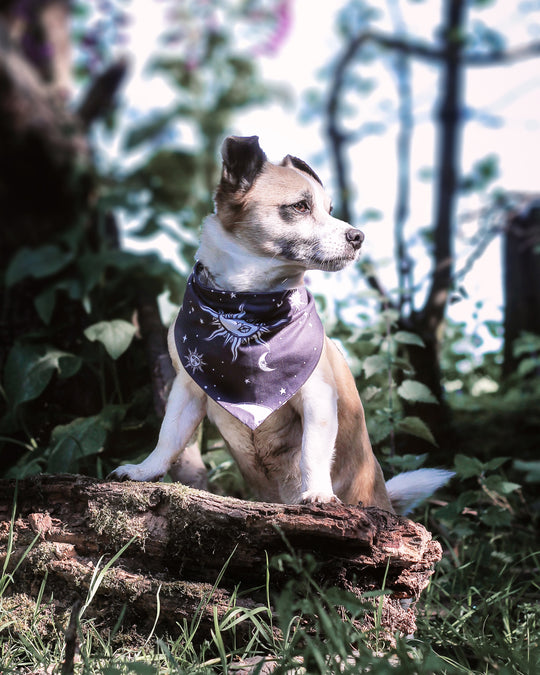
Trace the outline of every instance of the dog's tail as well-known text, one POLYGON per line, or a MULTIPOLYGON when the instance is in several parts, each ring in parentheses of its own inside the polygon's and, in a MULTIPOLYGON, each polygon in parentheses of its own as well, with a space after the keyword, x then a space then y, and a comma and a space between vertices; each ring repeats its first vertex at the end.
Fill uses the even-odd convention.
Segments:
POLYGON ((405 515, 411 511, 423 501, 429 497, 439 488, 446 484, 455 474, 451 471, 440 469, 421 469, 413 471, 407 472, 399 474, 386 482, 386 486, 392 505, 397 513, 405 515))

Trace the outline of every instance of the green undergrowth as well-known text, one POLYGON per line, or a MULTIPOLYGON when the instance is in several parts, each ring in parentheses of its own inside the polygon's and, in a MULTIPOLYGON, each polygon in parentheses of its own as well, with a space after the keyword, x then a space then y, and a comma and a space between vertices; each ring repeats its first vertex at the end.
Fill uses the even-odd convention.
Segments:
MULTIPOLYGON (((394 644, 380 631, 381 596, 370 597, 370 606, 353 595, 337 589, 319 587, 312 576, 314 560, 299 559, 292 551, 268 563, 267 603, 251 609, 239 605, 242 589, 233 594, 228 611, 220 618, 216 609, 202 602, 197 613, 168 634, 158 633, 158 615, 153 629, 146 635, 137 634, 136 627, 124 626, 119 615, 116 626, 103 633, 88 610, 105 575, 97 570, 77 626, 78 644, 73 673, 106 675, 179 673, 258 673, 271 662, 275 673, 323 674, 352 673, 396 674, 451 673, 532 675, 540 671, 540 548, 538 544, 538 513, 531 498, 538 485, 538 466, 534 461, 522 466, 503 457, 486 462, 458 455, 455 461, 456 478, 449 490, 417 516, 443 544, 444 555, 417 606, 417 632, 406 638, 397 636, 394 644), (274 566, 290 565, 301 575, 274 596, 270 589, 274 566), (209 633, 201 634, 202 615, 209 609, 214 619, 209 633), (365 612, 370 612, 374 628, 367 632, 358 629, 365 612)), ((10 538, 0 580, 0 673, 61 673, 66 656, 65 632, 70 616, 54 616, 46 578, 34 599, 10 593, 14 571, 9 572, 10 538)))

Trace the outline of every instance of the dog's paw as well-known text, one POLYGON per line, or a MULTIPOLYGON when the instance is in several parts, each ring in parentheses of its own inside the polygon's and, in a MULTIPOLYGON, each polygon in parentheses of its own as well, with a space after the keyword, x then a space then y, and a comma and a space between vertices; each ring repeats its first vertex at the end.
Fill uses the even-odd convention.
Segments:
POLYGON ((332 493, 328 493, 314 490, 307 490, 302 493, 301 502, 303 504, 324 504, 329 503, 340 504, 341 500, 336 496, 332 493))
POLYGON ((163 478, 164 472, 150 471, 141 464, 140 465, 129 464, 118 467, 107 476, 108 481, 127 481, 150 482, 155 482, 160 480, 163 478))

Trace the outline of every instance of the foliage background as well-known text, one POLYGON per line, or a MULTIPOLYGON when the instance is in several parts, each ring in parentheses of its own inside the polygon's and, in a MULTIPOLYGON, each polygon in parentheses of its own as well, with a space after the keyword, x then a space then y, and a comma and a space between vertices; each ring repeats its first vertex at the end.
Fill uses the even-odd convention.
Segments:
MULTIPOLYGON (((286 107, 294 100, 284 83, 264 83, 258 67, 262 54, 279 50, 287 39, 293 18, 291 1, 161 2, 167 28, 151 59, 149 69, 167 80, 172 93, 166 106, 126 115, 123 102, 103 108, 74 138, 84 137, 89 151, 74 150, 67 181, 75 206, 62 220, 48 219, 42 208, 29 212, 30 231, 14 227, 8 200, 14 196, 19 213, 27 208, 22 189, 0 192, 2 207, 2 402, 0 410, 0 469, 3 477, 21 477, 40 472, 79 472, 104 478, 119 462, 141 458, 153 448, 160 421, 160 397, 156 395, 155 360, 141 325, 141 314, 159 298, 164 316, 179 302, 196 247, 199 224, 212 207, 211 194, 219 174, 219 145, 248 109, 270 103, 286 107), (158 254, 136 251, 159 235, 175 248, 174 265, 158 254), (142 246, 121 246, 126 222, 131 242, 138 238, 142 246)), ((403 170, 396 190, 395 237, 385 254, 398 260, 397 274, 380 276, 380 262, 364 259, 342 293, 318 293, 318 303, 330 334, 345 347, 365 405, 371 438, 387 474, 423 465, 453 467, 457 475, 450 487, 419 516, 444 542, 447 552, 429 598, 414 669, 402 672, 432 672, 432 649, 460 672, 533 672, 538 654, 538 534, 540 330, 525 324, 507 349, 514 360, 504 373, 503 320, 484 319, 481 297, 473 298, 473 315, 460 322, 448 320, 447 306, 467 294, 467 276, 449 275, 444 284, 445 301, 433 328, 427 329, 428 304, 422 305, 439 264, 435 243, 438 221, 427 227, 403 218, 408 204, 411 176, 405 148, 414 98, 407 94, 406 41, 412 58, 421 41, 405 31, 395 13, 397 50, 377 39, 356 54, 335 111, 328 106, 341 56, 361 32, 377 32, 377 12, 384 4, 349 1, 336 16, 336 52, 320 76, 318 87, 302 94, 302 118, 320 120, 328 151, 304 158, 339 182, 332 187, 338 209, 358 225, 378 221, 379 210, 366 207, 358 217, 351 192, 357 182, 346 154, 368 135, 388 133, 379 121, 362 119, 365 100, 378 90, 377 67, 386 67, 396 78, 398 92, 391 111, 405 144, 396 147, 396 162, 403 170), (410 273, 416 264, 422 271, 426 257, 433 266, 417 285, 410 273), (432 350, 426 373, 420 357, 432 350)), ((498 170, 496 153, 478 160, 467 173, 459 170, 459 139, 453 142, 458 164, 449 228, 451 250, 464 251, 462 259, 451 258, 455 271, 475 261, 490 238, 502 236, 526 204, 534 217, 534 197, 492 188, 498 170), (470 216, 472 233, 459 243, 459 201, 473 192, 480 207, 470 216)), ((76 113, 84 120, 85 95, 129 40, 130 4, 106 0, 99 3, 76 2, 70 9, 70 34, 74 42, 76 81, 71 83, 83 99, 76 113)), ((511 59, 513 48, 502 27, 489 27, 476 17, 464 34, 446 33, 447 45, 466 45, 475 58, 511 59)), ((243 496, 247 493, 212 429, 205 436, 205 455, 214 489, 243 496)), ((424 174, 435 207, 450 189, 441 176, 444 160, 424 174)), ((535 36, 539 9, 536 3, 521 3, 519 10, 535 36)), ((533 228, 529 286, 535 287, 539 251, 533 228)), ((46 57, 22 43, 21 51, 37 69, 46 57)), ((441 3, 441 10, 461 3, 473 14, 492 2, 441 3)), ((7 186, 14 169, 2 163, 0 178, 7 186)), ((17 5, 10 3, 1 9, 4 20, 17 5)), ((25 190, 38 187, 26 174, 25 190)), ((463 119, 458 113, 453 122, 458 133, 463 119)), ((539 53, 533 40, 527 58, 539 53)), ((298 597, 289 604, 304 612, 298 597)), ((444 120, 434 117, 435 128, 442 128, 444 120)))

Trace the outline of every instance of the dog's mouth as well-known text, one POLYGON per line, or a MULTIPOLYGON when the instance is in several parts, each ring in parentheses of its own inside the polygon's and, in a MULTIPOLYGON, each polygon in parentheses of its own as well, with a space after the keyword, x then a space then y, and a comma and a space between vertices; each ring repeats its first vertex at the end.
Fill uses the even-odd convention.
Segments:
POLYGON ((276 242, 279 257, 293 263, 298 263, 307 269, 326 271, 332 272, 341 270, 356 260, 359 254, 359 247, 347 246, 335 251, 325 251, 318 240, 314 239, 302 242, 283 240, 276 242))
POLYGON ((355 254, 345 258, 333 259, 326 259, 314 258, 310 261, 308 261, 309 269, 313 269, 330 272, 339 271, 343 269, 356 260, 357 255, 355 254))
POLYGON ((356 260, 357 256, 356 254, 346 258, 342 258, 335 260, 313 260, 314 266, 317 265, 317 269, 324 271, 330 271, 330 272, 342 270, 343 269, 356 260))

